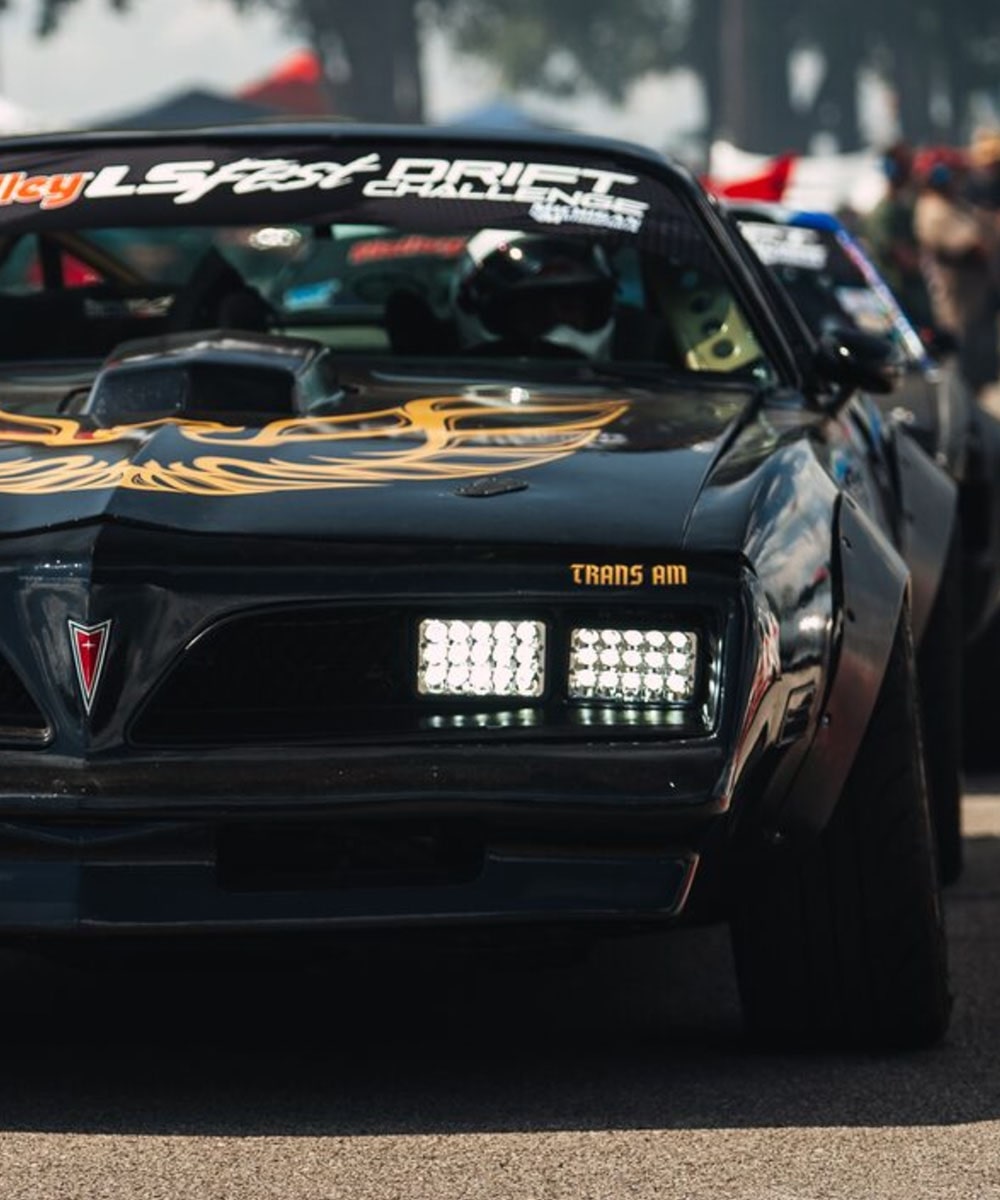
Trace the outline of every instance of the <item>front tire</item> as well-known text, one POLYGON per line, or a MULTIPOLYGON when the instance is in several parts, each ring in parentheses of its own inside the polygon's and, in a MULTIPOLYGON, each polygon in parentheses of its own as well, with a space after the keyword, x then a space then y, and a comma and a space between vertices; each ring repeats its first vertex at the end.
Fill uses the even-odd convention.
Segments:
POLYGON ((960 877, 963 865, 963 846, 961 830, 963 663, 960 544, 955 535, 925 633, 917 655, 917 670, 920 683, 923 738, 931 819, 934 832, 940 878, 943 884, 953 883, 960 877))
POLYGON ((876 706, 851 772, 829 824, 813 845, 799 856, 777 850, 746 863, 733 907, 732 932, 744 1019, 752 1035, 771 1044, 893 1049, 924 1047, 938 1041, 946 1030, 950 1009, 946 956, 938 881, 923 766, 914 656, 907 620, 898 629, 876 706))

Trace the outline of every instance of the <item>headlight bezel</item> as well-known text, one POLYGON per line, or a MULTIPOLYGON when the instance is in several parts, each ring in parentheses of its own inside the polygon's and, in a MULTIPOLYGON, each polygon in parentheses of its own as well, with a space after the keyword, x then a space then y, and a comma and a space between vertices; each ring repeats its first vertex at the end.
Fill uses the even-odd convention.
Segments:
POLYGON ((524 617, 513 620, 505 617, 497 619, 429 616, 420 620, 417 631, 417 692, 422 697, 448 700, 467 699, 473 701, 536 702, 544 698, 549 687, 548 627, 546 622, 524 617))
POLYGON ((695 700, 701 667, 701 640, 696 630, 688 628, 637 627, 607 627, 573 626, 569 632, 567 679, 567 696, 570 701, 619 708, 688 708, 695 700))
POLYGON ((411 660, 411 693, 426 713, 425 728, 531 728, 540 733, 600 728, 603 735, 630 733, 701 737, 714 733, 718 723, 724 630, 732 614, 702 605, 649 606, 578 603, 565 605, 514 603, 508 606, 448 605, 427 605, 414 620, 411 660), (511 696, 429 694, 418 689, 420 623, 430 620, 499 621, 538 621, 545 626, 542 693, 533 697, 511 696), (588 628, 691 633, 698 641, 691 700, 684 701, 618 701, 570 695, 571 638, 574 629, 588 628), (517 717, 508 723, 498 719, 505 712, 517 717))

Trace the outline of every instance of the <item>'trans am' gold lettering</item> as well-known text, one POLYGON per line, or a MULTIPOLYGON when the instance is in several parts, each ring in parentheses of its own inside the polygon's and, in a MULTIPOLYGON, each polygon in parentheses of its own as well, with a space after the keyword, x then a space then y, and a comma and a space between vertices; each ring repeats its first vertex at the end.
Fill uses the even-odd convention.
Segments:
POLYGON ((674 564, 656 564, 651 569, 652 576, 651 581, 654 586, 686 586, 688 582, 688 571, 686 565, 674 564))
POLYGON ((688 582, 688 568, 681 564, 610 564, 572 563, 570 569, 574 585, 589 587, 640 587, 648 584, 655 587, 687 586, 688 582))

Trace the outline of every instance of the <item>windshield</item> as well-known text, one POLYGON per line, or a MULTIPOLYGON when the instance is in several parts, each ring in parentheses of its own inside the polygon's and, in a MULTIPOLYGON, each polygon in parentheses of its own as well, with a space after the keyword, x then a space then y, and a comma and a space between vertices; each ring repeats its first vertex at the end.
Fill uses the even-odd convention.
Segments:
POLYGON ((414 145, 332 146, 242 142, 238 145, 151 145, 0 156, 0 362, 19 367, 84 360, 100 362, 127 341, 214 328, 283 334, 314 340, 344 361, 433 360, 435 371, 471 364, 589 364, 760 380, 772 374, 749 319, 731 289, 708 231, 686 204, 661 182, 622 171, 614 162, 545 151, 544 161, 414 156, 414 145))
POLYGON ((845 326, 890 338, 909 363, 922 363, 926 357, 920 338, 907 319, 887 286, 859 247, 845 231, 778 224, 765 219, 756 220, 740 217, 740 230, 761 259, 781 281, 813 333, 818 337, 829 330, 845 326))

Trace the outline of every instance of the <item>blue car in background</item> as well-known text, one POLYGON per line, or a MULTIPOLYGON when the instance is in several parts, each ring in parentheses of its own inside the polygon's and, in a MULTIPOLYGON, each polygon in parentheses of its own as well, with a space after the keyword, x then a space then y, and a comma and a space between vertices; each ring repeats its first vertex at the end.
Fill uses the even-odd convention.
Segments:
MULTIPOLYGON (((933 357, 860 243, 838 219, 826 213, 798 211, 771 204, 731 203, 726 207, 757 256, 770 268, 815 340, 821 344, 847 331, 886 339, 899 370, 899 386, 889 394, 865 397, 860 436, 882 441, 886 421, 903 427, 957 484, 960 521, 953 542, 948 586, 943 586, 936 604, 949 611, 935 614, 944 626, 964 630, 965 654, 957 638, 938 642, 933 660, 919 661, 930 779, 940 770, 939 788, 954 787, 947 766, 965 742, 966 762, 996 765, 996 729, 1000 723, 1000 710, 994 669, 1000 653, 1000 423, 977 404, 974 395, 939 344, 933 357)), ((957 876, 961 859, 957 795, 951 825, 938 830, 945 879, 957 876)), ((883 446, 873 448, 873 456, 900 470, 883 446)))
POLYGON ((858 240, 835 217, 825 213, 799 211, 766 204, 729 205, 747 242, 777 276, 816 339, 845 327, 888 338, 902 369, 899 389, 888 396, 874 398, 886 416, 904 423, 917 441, 960 486, 963 535, 965 620, 970 637, 982 632, 1000 605, 1000 422, 981 409, 953 363, 933 357, 858 240))
POLYGON ((933 358, 859 241, 832 215, 754 203, 727 206, 748 243, 778 278, 817 339, 834 329, 847 327, 881 335, 891 340, 903 369, 899 390, 890 395, 875 398, 885 416, 900 422, 957 483, 960 496, 963 618, 968 642, 977 646, 977 659, 967 664, 967 735, 974 747, 983 733, 988 746, 999 707, 994 699, 994 655, 987 655, 989 676, 982 674, 983 640, 999 641, 997 613, 1000 608, 1000 421, 980 407, 953 360, 933 358))

